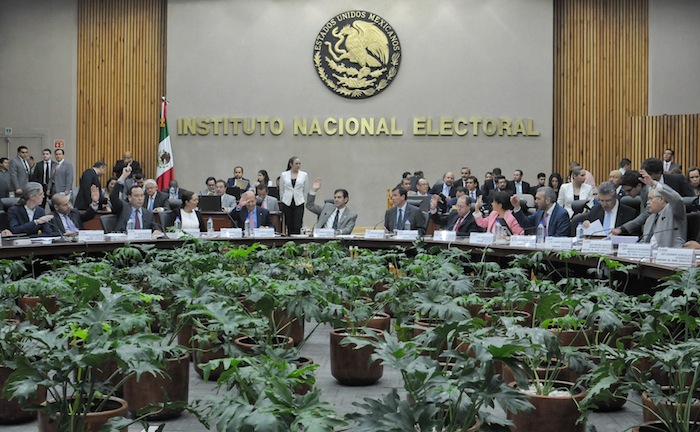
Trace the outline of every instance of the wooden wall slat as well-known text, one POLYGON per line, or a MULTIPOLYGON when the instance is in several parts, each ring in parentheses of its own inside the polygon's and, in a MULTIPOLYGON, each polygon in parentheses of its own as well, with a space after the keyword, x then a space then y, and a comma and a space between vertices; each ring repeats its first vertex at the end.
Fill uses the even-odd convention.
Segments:
POLYGON ((606 180, 610 171, 616 168, 622 157, 634 158, 629 119, 633 116, 642 116, 648 114, 648 0, 554 0, 554 64, 553 169, 566 177, 570 161, 576 161, 592 172, 598 181, 606 180))
POLYGON ((156 173, 156 161, 159 132, 160 98, 166 92, 166 32, 167 0, 80 0, 78 6, 78 94, 76 171, 78 175, 99 160, 106 161, 110 171, 116 160, 120 159, 125 150, 131 150, 135 159, 140 161, 146 177, 154 177, 156 173))
POLYGON ((649 157, 660 157, 666 148, 672 148, 676 155, 675 162, 681 164, 683 168, 684 175, 691 166, 697 166, 700 156, 700 114, 682 115, 638 116, 629 118, 630 141, 635 143, 632 159, 640 162, 649 157))

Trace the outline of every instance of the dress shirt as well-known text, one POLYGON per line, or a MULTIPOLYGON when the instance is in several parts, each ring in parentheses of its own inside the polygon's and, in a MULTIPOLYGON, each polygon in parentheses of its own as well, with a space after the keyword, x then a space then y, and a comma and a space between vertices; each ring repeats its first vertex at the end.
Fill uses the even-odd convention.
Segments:
POLYGON ((340 221, 341 218, 345 209, 346 208, 338 209, 337 206, 334 211, 330 216, 326 222, 324 228, 332 229, 336 229, 338 228, 333 226, 337 216, 337 221, 340 221))
POLYGON ((402 207, 398 207, 397 210, 397 216, 395 228, 397 230, 403 230, 404 221, 406 220, 406 214, 407 204, 405 203, 402 207))
POLYGON ((180 216, 182 225, 182 229, 193 229, 200 230, 200 222, 196 212, 195 211, 187 212, 181 209, 180 216))
POLYGON ((443 183, 442 193, 445 197, 449 197, 450 196, 451 188, 453 186, 448 186, 447 184, 443 183))
POLYGON ((135 229, 141 229, 143 226, 143 222, 142 213, 139 208, 132 207, 131 216, 134 220, 134 223, 135 229))
POLYGON ((522 189, 522 182, 516 182, 515 185, 515 192, 517 195, 521 195, 523 194, 522 189))
POLYGON ((71 219, 69 218, 67 214, 65 214, 59 213, 65 232, 71 232, 76 233, 80 230, 79 229, 71 219))
POLYGON ((35 210, 33 209, 31 209, 25 205, 24 207, 26 211, 29 221, 33 221, 34 220, 34 216, 35 210))
POLYGON ((616 223, 616 218, 618 211, 619 203, 616 199, 616 202, 612 210, 608 212, 605 212, 603 223, 603 227, 605 231, 605 234, 609 234, 609 231, 617 226, 616 223))
POLYGON ((154 207, 154 196, 149 196, 148 201, 148 209, 152 211, 153 211, 154 207))

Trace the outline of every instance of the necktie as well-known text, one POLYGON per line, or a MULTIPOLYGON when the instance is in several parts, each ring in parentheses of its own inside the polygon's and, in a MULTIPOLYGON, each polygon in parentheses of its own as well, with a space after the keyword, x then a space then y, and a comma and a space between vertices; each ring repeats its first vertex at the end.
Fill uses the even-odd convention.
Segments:
POLYGON ((604 233, 607 234, 609 233, 610 228, 611 216, 612 218, 611 211, 610 213, 609 211, 605 213, 604 221, 603 225, 604 233))
POLYGON ((63 221, 64 229, 65 232, 78 232, 78 229, 74 223, 70 218, 69 215, 61 215, 63 221))
POLYGON ((548 231, 548 214, 549 213, 545 212, 542 219, 545 230, 545 236, 547 235, 548 231))
POLYGON ((45 161, 44 168, 43 182, 45 185, 48 184, 49 174, 50 169, 48 161, 45 161))
POLYGON ((254 212, 250 212, 249 215, 250 227, 252 228, 256 228, 254 218, 254 212))
POLYGON ((333 220, 332 227, 335 231, 336 229, 337 231, 338 227, 339 212, 336 208, 335 212, 335 216, 333 220))
POLYGON ((516 194, 521 195, 522 193, 522 184, 520 183, 516 183, 516 194))
POLYGON ((399 209, 398 212, 398 216, 395 230, 396 229, 398 230, 403 229, 403 218, 402 209, 399 209))
POLYGON ((261 205, 261 206, 263 209, 267 209, 266 199, 263 199, 261 205))
POLYGON ((459 217, 453 228, 453 231, 458 231, 463 221, 463 217, 459 217))
POLYGON ((25 170, 28 174, 30 171, 30 169, 28 163, 26 159, 23 159, 23 161, 25 168, 25 170))
POLYGON ((650 243, 652 238, 654 234, 656 224, 659 218, 659 214, 657 213, 655 216, 655 218, 650 230, 645 239, 645 243, 650 243))
POLYGON ((148 209, 152 211, 154 208, 154 200, 152 196, 151 198, 150 196, 149 201, 148 209))
POLYGON ((134 228, 137 229, 141 229, 141 222, 139 216, 140 210, 136 208, 135 213, 134 228))

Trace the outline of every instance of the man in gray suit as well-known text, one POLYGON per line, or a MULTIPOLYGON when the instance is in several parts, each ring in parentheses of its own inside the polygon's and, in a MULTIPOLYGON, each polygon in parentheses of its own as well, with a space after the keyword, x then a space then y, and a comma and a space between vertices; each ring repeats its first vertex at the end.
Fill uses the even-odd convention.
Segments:
POLYGON ((54 150, 54 154, 57 164, 54 173, 53 193, 62 193, 71 199, 71 195, 74 182, 74 170, 72 164, 65 160, 64 150, 59 148, 59 149, 54 150))
POLYGON ((25 146, 19 146, 17 149, 17 156, 11 160, 9 170, 10 174, 11 188, 17 196, 21 195, 23 192, 23 187, 29 182, 30 168, 28 159, 29 155, 28 148, 25 146))
POLYGON ((222 210, 227 213, 231 212, 236 206, 237 201, 235 197, 231 195, 226 193, 227 186, 225 181, 221 179, 216 181, 216 191, 217 195, 221 196, 221 202, 222 210))
POLYGON ((644 225, 642 241, 660 247, 682 247, 686 240, 687 234, 687 223, 685 206, 679 193, 669 186, 652 180, 647 176, 643 181, 649 186, 648 201, 649 216, 644 225))
POLYGON ((10 162, 8 158, 2 157, 0 160, 0 198, 8 197, 11 190, 11 185, 10 174, 9 170, 10 162))
POLYGON ((256 188, 257 194, 257 198, 259 201, 261 207, 266 209, 271 212, 279 212, 279 206, 278 199, 269 195, 268 194, 268 189, 267 185, 263 184, 259 184, 256 188))
POLYGON ((354 228, 358 215, 346 206, 349 199, 348 191, 344 189, 336 189, 334 193, 334 204, 326 203, 322 206, 316 204, 315 199, 317 191, 321 188, 321 178, 316 178, 308 195, 307 194, 306 206, 310 211, 318 215, 318 220, 315 226, 319 228, 330 228, 335 230, 344 235, 351 234, 354 228))

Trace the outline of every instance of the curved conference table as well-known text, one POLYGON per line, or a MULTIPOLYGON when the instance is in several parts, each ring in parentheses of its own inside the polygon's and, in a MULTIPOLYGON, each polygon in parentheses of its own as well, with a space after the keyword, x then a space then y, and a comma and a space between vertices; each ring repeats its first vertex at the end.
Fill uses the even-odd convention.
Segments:
MULTIPOLYGON (((82 253, 90 255, 99 255, 114 250, 127 244, 150 244, 158 248, 174 249, 183 244, 184 240, 165 238, 149 240, 123 240, 85 243, 81 242, 64 241, 47 244, 13 245, 9 239, 3 239, 3 244, 0 248, 0 259, 20 259, 31 257, 48 259, 82 253)), ((287 237, 277 236, 264 238, 225 238, 217 237, 213 241, 225 241, 238 245, 247 245, 258 243, 271 247, 280 246, 290 241, 298 243, 323 242, 338 240, 350 246, 356 246, 372 250, 388 249, 399 246, 410 251, 414 246, 413 241, 392 239, 366 239, 359 237, 327 238, 317 238, 302 236, 287 237)), ((627 275, 618 274, 618 279, 627 281, 625 291, 629 294, 651 293, 659 284, 660 280, 675 273, 678 269, 668 266, 611 256, 609 257, 631 267, 627 275)), ((505 267, 513 255, 531 253, 542 249, 522 248, 512 247, 508 245, 494 245, 472 244, 465 240, 459 240, 452 242, 440 241, 427 237, 422 240, 425 247, 451 248, 455 247, 469 252, 476 261, 484 259, 498 262, 505 267)), ((585 256, 561 257, 558 252, 544 251, 547 262, 553 266, 564 266, 576 276, 585 276, 588 269, 595 268, 601 265, 600 256, 585 256)))

